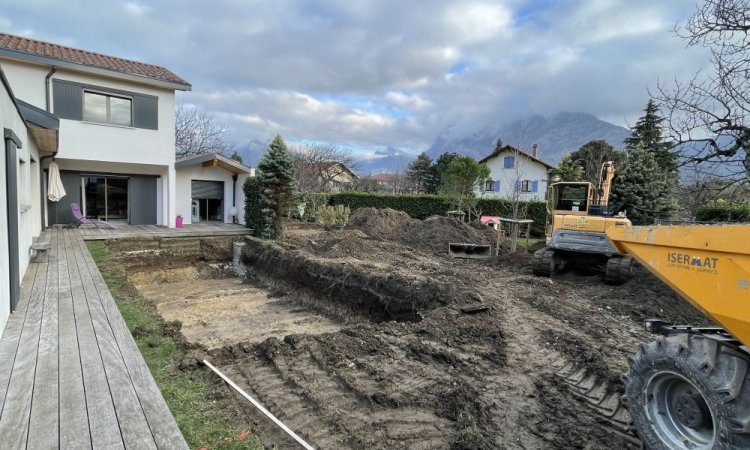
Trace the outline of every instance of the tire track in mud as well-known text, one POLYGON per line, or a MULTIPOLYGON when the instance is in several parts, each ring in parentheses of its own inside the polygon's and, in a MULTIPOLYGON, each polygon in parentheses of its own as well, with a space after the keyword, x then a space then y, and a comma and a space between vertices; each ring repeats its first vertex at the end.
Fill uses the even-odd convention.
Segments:
POLYGON ((433 412, 412 408, 399 408, 395 417, 393 409, 379 407, 339 377, 326 371, 311 353, 306 352, 289 361, 282 357, 267 361, 255 355, 250 355, 222 368, 239 379, 238 384, 242 387, 247 386, 267 408, 316 448, 354 449, 359 448, 384 448, 435 449, 446 448, 451 421, 437 417, 433 412))
MULTIPOLYGON (((637 448, 638 439, 624 432, 618 421, 612 422, 587 399, 580 395, 582 387, 595 389, 598 395, 608 388, 605 381, 595 380, 583 369, 546 343, 542 337, 545 330, 563 331, 590 343, 593 337, 569 322, 566 318, 571 313, 568 305, 559 305, 568 313, 561 316, 555 307, 544 310, 519 297, 517 293, 504 295, 509 286, 549 284, 548 289, 552 292, 560 288, 551 280, 507 273, 508 277, 490 279, 480 292, 489 303, 494 303, 503 309, 506 325, 508 367, 514 369, 497 375, 491 380, 498 390, 495 394, 499 406, 492 411, 498 427, 502 430, 524 423, 535 439, 505 432, 502 441, 495 442, 504 448, 567 448, 571 441, 578 441, 578 447, 616 444, 621 448, 637 448), (581 387, 561 376, 562 372, 578 381, 586 380, 581 387), (527 397, 529 401, 519 400, 527 397)), ((617 419, 622 419, 622 410, 611 404, 614 397, 602 394, 608 405, 618 412, 617 419)), ((592 318, 589 310, 581 308, 574 312, 584 320, 592 318)), ((572 298, 565 301, 579 302, 574 292, 572 298)), ((530 292, 538 294, 538 289, 530 288, 530 292)))

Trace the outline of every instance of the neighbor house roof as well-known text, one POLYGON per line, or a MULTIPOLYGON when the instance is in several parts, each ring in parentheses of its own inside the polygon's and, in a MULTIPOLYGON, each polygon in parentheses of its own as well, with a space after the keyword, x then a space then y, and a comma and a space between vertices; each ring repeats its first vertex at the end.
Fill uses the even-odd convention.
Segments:
POLYGON ((333 167, 338 166, 342 169, 342 171, 346 172, 354 179, 358 179, 358 177, 349 167, 342 163, 338 162, 315 162, 311 163, 302 163, 307 167, 314 170, 320 171, 324 171, 328 170, 333 167))
POLYGON ((501 148, 494 151, 488 156, 478 161, 479 163, 483 163, 507 151, 509 151, 520 154, 551 169, 556 169, 557 167, 542 160, 528 153, 518 149, 509 145, 505 145, 505 146, 501 148))
POLYGON ((72 69, 93 72, 102 71, 111 72, 132 77, 142 82, 160 85, 180 90, 191 90, 190 84, 166 68, 159 66, 102 54, 4 33, 0 33, 0 56, 72 69))
POLYGON ((175 169, 179 169, 193 166, 201 163, 203 167, 220 167, 234 174, 243 174, 254 175, 254 169, 239 162, 226 157, 217 153, 205 153, 177 159, 175 165, 175 169))

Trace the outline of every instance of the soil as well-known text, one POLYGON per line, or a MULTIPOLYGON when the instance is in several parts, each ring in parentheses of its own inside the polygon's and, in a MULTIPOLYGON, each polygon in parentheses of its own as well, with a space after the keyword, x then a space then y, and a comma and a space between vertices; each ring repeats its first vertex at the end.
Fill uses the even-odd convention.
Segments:
MULTIPOLYGON (((288 240, 282 244, 248 238, 242 258, 248 273, 243 281, 199 270, 162 271, 141 269, 129 278, 168 320, 182 321, 182 334, 201 357, 208 356, 220 369, 316 448, 357 449, 421 449, 638 448, 637 440, 605 420, 576 395, 554 371, 553 364, 562 359, 606 382, 608 391, 621 391, 619 377, 640 343, 654 339, 643 331, 642 319, 654 317, 691 324, 707 323, 705 318, 645 270, 638 270, 634 279, 619 287, 603 285, 601 274, 568 273, 550 280, 531 275, 531 253, 521 252, 484 260, 451 259, 445 255, 446 240, 480 243, 495 239, 494 233, 440 217, 418 222, 391 210, 357 210, 346 230, 325 231, 309 226, 289 230, 288 240)), ((268 444, 291 449, 295 444, 270 422, 248 412, 248 422, 264 423, 268 444)))

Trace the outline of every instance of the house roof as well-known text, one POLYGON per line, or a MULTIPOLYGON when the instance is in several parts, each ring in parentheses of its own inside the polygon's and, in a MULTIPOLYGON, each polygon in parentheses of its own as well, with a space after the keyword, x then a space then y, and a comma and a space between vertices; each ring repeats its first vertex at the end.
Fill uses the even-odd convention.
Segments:
POLYGON ((52 114, 17 98, 16 101, 22 116, 32 137, 36 143, 39 150, 47 152, 56 153, 59 146, 59 118, 52 114))
POLYGON ((387 173, 379 173, 377 174, 372 174, 370 178, 376 181, 386 182, 393 181, 397 176, 397 174, 387 173))
POLYGON ((192 85, 164 67, 116 57, 18 36, 0 32, 0 56, 21 60, 44 63, 49 65, 87 71, 103 71, 130 76, 141 82, 155 84, 180 90, 190 90, 192 85))
POLYGON ((344 164, 339 162, 330 162, 318 162, 308 163, 304 165, 314 170, 324 171, 329 169, 335 166, 339 166, 346 172, 354 179, 358 179, 358 176, 350 169, 344 164))
POLYGON ((205 153, 177 159, 175 163, 175 169, 179 169, 194 166, 201 163, 203 167, 219 167, 234 174, 243 174, 254 175, 254 169, 239 162, 226 157, 217 153, 205 153))
POLYGON ((509 145, 505 145, 505 146, 501 148, 496 150, 491 154, 477 162, 483 163, 507 151, 509 151, 520 154, 551 169, 556 169, 557 166, 548 163, 528 153, 518 149, 509 145))

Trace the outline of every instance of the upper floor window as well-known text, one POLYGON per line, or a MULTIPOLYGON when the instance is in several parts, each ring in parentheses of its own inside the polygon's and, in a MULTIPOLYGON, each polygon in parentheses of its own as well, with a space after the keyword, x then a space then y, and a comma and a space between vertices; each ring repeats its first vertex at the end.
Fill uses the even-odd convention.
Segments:
POLYGON ((132 126, 132 99, 88 91, 84 91, 84 97, 83 120, 85 121, 124 126, 132 126))
POLYGON ((514 156, 507 156, 505 157, 504 158, 504 168, 514 168, 515 164, 515 160, 514 156))

